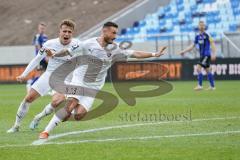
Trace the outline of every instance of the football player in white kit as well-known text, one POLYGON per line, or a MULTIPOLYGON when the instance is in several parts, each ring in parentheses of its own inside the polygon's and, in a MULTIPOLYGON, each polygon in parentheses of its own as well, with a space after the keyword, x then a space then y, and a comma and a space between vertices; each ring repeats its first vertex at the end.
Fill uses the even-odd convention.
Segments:
MULTIPOLYGON (((46 71, 42 74, 40 78, 32 85, 30 90, 25 97, 21 103, 18 109, 16 116, 15 125, 6 132, 13 133, 19 131, 20 124, 24 117, 27 113, 29 109, 30 104, 39 97, 44 95, 48 93, 51 89, 49 85, 49 78, 52 72, 59 66, 68 60, 71 56, 66 56, 62 57, 50 57, 46 71)), ((28 65, 23 73, 19 76, 17 78, 18 81, 22 82, 31 71, 36 68, 40 61, 47 55, 46 53, 50 51, 58 52, 65 48, 70 48, 75 46, 79 44, 79 40, 72 38, 75 26, 75 24, 72 20, 66 19, 60 23, 59 28, 59 37, 55 39, 48 40, 43 46, 40 50, 37 55, 28 65)), ((53 112, 55 107, 57 107, 61 102, 65 100, 65 95, 55 92, 52 97, 52 101, 46 106, 42 112, 36 115, 29 128, 34 128, 43 117, 53 112)))
MULTIPOLYGON (((108 44, 113 44, 118 32, 118 25, 112 22, 106 22, 103 26, 100 37, 97 37, 89 39, 80 44, 78 48, 73 48, 65 49, 60 52, 56 53, 50 53, 49 57, 50 56, 56 57, 61 56, 71 55, 72 56, 77 54, 82 55, 89 55, 94 56, 99 59, 103 62, 100 71, 97 76, 95 82, 87 82, 83 80, 87 77, 84 77, 88 66, 85 65, 81 66, 74 70, 72 80, 70 84, 94 89, 99 91, 103 87, 107 73, 107 71, 112 65, 113 56, 115 56, 118 54, 122 54, 128 57, 135 58, 141 58, 158 57, 164 54, 163 52, 167 47, 162 47, 158 53, 153 53, 141 51, 127 50, 121 49, 118 47, 110 53, 105 51, 108 44)), ((73 117, 76 120, 81 120, 86 114, 90 109, 94 101, 93 97, 84 96, 80 95, 68 95, 68 99, 65 107, 59 110, 53 117, 43 132, 39 136, 40 139, 44 139, 48 138, 50 131, 62 121, 64 121, 71 116, 72 110, 76 111, 73 117), (61 118, 57 113, 61 111, 61 118)), ((95 76, 90 74, 92 73, 88 73, 89 78, 95 76)), ((95 63, 91 65, 99 65, 95 63)))

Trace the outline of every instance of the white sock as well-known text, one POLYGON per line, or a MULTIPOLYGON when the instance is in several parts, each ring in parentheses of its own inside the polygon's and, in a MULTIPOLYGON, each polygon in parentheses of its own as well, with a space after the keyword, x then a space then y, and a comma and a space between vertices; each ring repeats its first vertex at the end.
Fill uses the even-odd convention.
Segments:
POLYGON ((58 116, 54 115, 50 122, 48 124, 46 128, 45 127, 45 131, 49 133, 51 130, 52 130, 62 121, 58 116))
POLYGON ((50 102, 43 110, 42 112, 37 115, 36 115, 34 119, 39 121, 40 120, 44 117, 49 115, 50 114, 54 111, 54 109, 51 104, 50 102))
POLYGON ((62 108, 60 109, 56 112, 51 120, 45 129, 45 131, 49 133, 50 131, 54 129, 57 125, 68 117, 70 113, 67 112, 65 108, 62 108))
POLYGON ((16 115, 16 120, 14 126, 20 126, 22 120, 25 116, 27 113, 28 112, 30 103, 29 103, 24 100, 24 102, 23 100, 19 107, 16 115))

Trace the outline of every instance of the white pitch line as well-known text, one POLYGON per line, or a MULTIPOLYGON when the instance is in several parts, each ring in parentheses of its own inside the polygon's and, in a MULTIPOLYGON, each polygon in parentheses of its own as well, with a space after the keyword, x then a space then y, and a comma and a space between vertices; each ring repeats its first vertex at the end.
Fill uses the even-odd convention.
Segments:
MULTIPOLYGON (((172 138, 189 137, 207 136, 225 135, 232 134, 239 134, 240 132, 240 130, 236 130, 238 131, 234 131, 216 132, 211 132, 197 133, 183 134, 165 135, 150 136, 134 137, 128 137, 116 138, 98 139, 74 141, 58 142, 47 142, 40 145, 56 145, 74 144, 87 143, 104 142, 121 141, 139 140, 160 139, 167 138, 172 138)), ((27 144, 25 145, 8 145, 0 146, 0 148, 24 147, 28 147, 39 146, 39 145, 27 144)))
POLYGON ((240 132, 240 130, 236 131, 232 131, 218 132, 212 132, 198 133, 184 134, 166 135, 151 136, 133 137, 114 138, 101 139, 89 140, 72 141, 60 142, 50 142, 44 143, 44 145, 53 144, 59 145, 66 144, 74 144, 85 143, 102 142, 117 141, 121 141, 138 140, 143 140, 154 139, 171 138, 189 137, 206 136, 222 135, 233 134, 239 134, 240 132))
POLYGON ((42 140, 42 139, 37 140, 32 142, 32 145, 41 145, 51 140, 66 136, 79 134, 84 133, 91 133, 101 131, 109 130, 114 129, 125 128, 141 126, 150 125, 168 124, 169 123, 179 123, 196 122, 207 121, 222 120, 235 119, 239 119, 240 117, 217 117, 215 118, 197 119, 190 121, 166 121, 162 122, 148 123, 140 123, 136 124, 122 125, 112 126, 100 128, 91 129, 78 131, 69 132, 58 134, 51 136, 47 139, 42 140))
MULTIPOLYGON (((70 132, 59 134, 54 135, 49 137, 49 139, 45 140, 37 140, 30 144, 11 144, 1 145, 0 148, 4 148, 23 147, 31 147, 35 145, 39 145, 50 144, 54 142, 47 142, 50 140, 55 139, 66 136, 71 135, 83 133, 87 133, 101 131, 113 129, 124 128, 126 128, 138 126, 151 125, 165 124, 172 123, 181 123, 186 122, 184 123, 191 122, 212 121, 219 120, 224 120, 239 119, 240 117, 216 117, 218 118, 213 118, 197 119, 190 121, 170 121, 151 123, 143 123, 124 125, 112 126, 108 127, 98 128, 85 130, 79 131, 70 132)), ((104 140, 81 140, 83 141, 90 142, 107 141, 111 141, 111 139, 106 139, 104 140)), ((231 131, 227 132, 224 132, 224 134, 236 133, 240 132, 240 131, 231 131)), ((173 136, 175 135, 164 135, 166 136, 161 136, 161 138, 173 136)), ((214 132, 210 133, 204 133, 210 135, 217 132, 214 132)), ((135 139, 138 138, 140 139, 140 137, 135 137, 135 139)), ((132 140, 134 140, 134 137, 132 137, 132 140)), ((187 135, 184 136, 187 137, 187 135)), ((84 143, 82 142, 81 142, 79 143, 84 143)), ((221 134, 223 134, 222 132, 221 134)), ((189 134, 188 136, 190 136, 189 134)), ((116 139, 118 138, 114 138, 116 139)), ((146 137, 145 139, 147 139, 146 137)), ((130 140, 129 138, 128 140, 130 140)), ((112 141, 114 141, 113 139, 112 141)), ((114 140, 116 141, 118 140, 114 140)), ((59 143, 61 143, 60 141, 59 143)), ((193 134, 192 135, 193 137, 193 134)))
POLYGON ((31 144, 7 144, 0 146, 0 148, 9 148, 22 147, 29 147, 34 145, 31 144))

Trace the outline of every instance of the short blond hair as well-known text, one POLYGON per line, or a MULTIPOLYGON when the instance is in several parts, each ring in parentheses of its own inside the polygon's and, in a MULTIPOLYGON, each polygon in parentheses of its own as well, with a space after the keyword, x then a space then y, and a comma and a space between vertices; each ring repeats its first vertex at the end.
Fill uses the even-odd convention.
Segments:
POLYGON ((76 25, 74 21, 70 19, 64 19, 64 21, 63 19, 59 25, 59 29, 60 28, 64 25, 65 25, 72 28, 74 30, 76 25))

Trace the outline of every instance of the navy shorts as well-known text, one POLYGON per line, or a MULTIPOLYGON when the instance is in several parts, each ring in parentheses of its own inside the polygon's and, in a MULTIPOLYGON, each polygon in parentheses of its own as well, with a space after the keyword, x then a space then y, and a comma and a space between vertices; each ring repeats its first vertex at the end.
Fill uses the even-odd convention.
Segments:
POLYGON ((209 68, 210 67, 211 57, 212 56, 202 56, 204 57, 200 57, 200 61, 197 63, 200 65, 204 68, 209 68))

